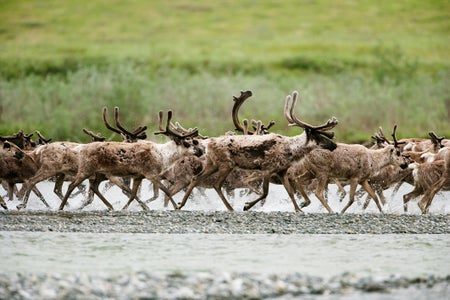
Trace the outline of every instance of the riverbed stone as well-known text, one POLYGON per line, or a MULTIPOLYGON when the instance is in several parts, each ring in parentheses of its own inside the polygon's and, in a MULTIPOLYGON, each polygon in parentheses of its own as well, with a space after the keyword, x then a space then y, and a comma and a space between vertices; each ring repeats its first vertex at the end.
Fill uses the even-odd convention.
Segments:
POLYGON ((43 231, 66 232, 92 232, 99 233, 120 232, 143 233, 172 233, 183 234, 187 233, 232 234, 364 234, 450 234, 450 222, 449 215, 410 215, 366 214, 300 214, 292 212, 263 212, 251 211, 247 212, 169 211, 121 212, 90 212, 18 211, 0 211, 0 231, 43 231))
MULTIPOLYGON (((450 294, 450 277, 429 276, 410 278, 403 276, 392 275, 385 278, 363 277, 348 273, 326 278, 311 276, 297 272, 285 274, 262 274, 231 272, 153 272, 139 271, 118 275, 77 273, 65 274, 51 272, 33 273, 2 274, 0 269, 0 299, 194 299, 245 298, 253 299, 276 298, 282 299, 306 295, 312 296, 317 295, 346 295, 354 293, 369 294, 380 294, 379 300, 386 293, 406 293, 405 299, 409 295, 432 295, 434 299, 446 299, 445 295, 450 294)), ((108 232, 182 234, 191 233, 214 234, 350 234, 450 234, 449 216, 436 214, 431 215, 349 214, 300 214, 292 212, 275 212, 175 211, 168 210, 152 211, 114 212, 98 211, 81 212, 29 211, 0 211, 0 231, 84 232, 103 233, 108 232)))

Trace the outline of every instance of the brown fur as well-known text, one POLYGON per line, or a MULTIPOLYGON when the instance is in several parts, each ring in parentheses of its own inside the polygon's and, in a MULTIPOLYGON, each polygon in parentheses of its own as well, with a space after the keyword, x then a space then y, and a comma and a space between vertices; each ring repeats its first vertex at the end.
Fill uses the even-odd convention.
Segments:
MULTIPOLYGON (((12 201, 15 184, 25 182, 36 173, 37 169, 36 162, 28 154, 13 143, 5 142, 0 147, 0 180, 7 182, 8 187, 7 188, 10 200, 12 201)), ((31 190, 37 195, 46 207, 50 207, 39 190, 35 187, 31 190)))
MULTIPOLYGON (((174 195, 189 186, 193 177, 199 174, 203 170, 205 162, 205 156, 199 157, 190 155, 182 158, 172 164, 172 166, 165 170, 161 175, 162 178, 168 182, 168 188, 171 194, 174 195)), ((258 180, 250 182, 246 182, 245 179, 249 175, 251 171, 239 169, 233 169, 227 177, 223 185, 224 189, 229 197, 233 194, 235 189, 240 188, 249 189, 249 191, 260 195, 261 180, 258 180)), ((213 174, 210 176, 206 177, 198 184, 197 188, 214 188, 214 184, 217 180, 217 174, 213 174)), ((167 206, 167 201, 165 201, 164 206, 167 206)))
MULTIPOLYGON (((26 134, 21 130, 15 134, 7 136, 0 136, 0 147, 11 145, 13 148, 18 147, 15 151, 16 156, 17 154, 23 155, 25 154, 20 154, 22 152, 29 151, 33 150, 36 146, 36 142, 31 139, 34 134, 26 134)), ((24 170, 12 170, 14 172, 18 172, 22 174, 9 179, 8 179, 0 177, 0 181, 2 181, 2 184, 8 192, 8 197, 10 201, 12 201, 15 193, 17 193, 16 183, 22 183, 24 178, 27 176, 31 176, 30 173, 35 171, 31 169, 27 169, 27 162, 24 165, 24 170)), ((35 187, 32 191, 47 205, 42 195, 39 190, 35 187)), ((17 163, 12 161, 10 166, 4 166, 5 168, 12 167, 13 169, 17 167, 11 166, 17 163)), ((37 131, 36 132, 39 137, 39 142, 43 138, 41 134, 37 131)), ((2 172, 5 173, 7 170, 12 171, 11 169, 6 169, 2 172)))
MULTIPOLYGON (((408 168, 402 169, 397 166, 393 165, 388 165, 380 170, 380 171, 369 179, 369 183, 377 194, 383 206, 387 201, 384 195, 383 191, 388 189, 403 182, 411 183, 411 185, 413 181, 412 174, 412 170, 408 168)), ((363 207, 364 209, 368 206, 370 199, 370 195, 367 195, 365 203, 363 207)))
MULTIPOLYGON (((10 198, 12 201, 12 194, 13 188, 15 183, 19 183, 23 182, 24 178, 31 176, 35 171, 35 166, 34 162, 29 159, 22 151, 22 150, 13 144, 8 142, 0 142, 0 179, 2 183, 6 183, 6 188, 8 192, 10 198)), ((7 206, 3 199, 0 196, 0 203, 3 208, 7 210, 7 206)))
MULTIPOLYGON (((127 205, 132 202, 135 197, 141 181, 145 178, 153 182, 160 182, 159 174, 171 163, 187 153, 200 155, 202 153, 196 141, 191 144, 187 145, 183 143, 179 145, 172 141, 164 144, 159 144, 148 141, 142 141, 134 143, 118 142, 97 142, 81 145, 74 149, 77 153, 77 162, 78 170, 74 180, 69 186, 65 196, 61 204, 59 209, 63 209, 66 202, 74 188, 84 180, 97 174, 102 174, 106 176, 132 177, 134 180, 130 198, 127 205)), ((167 195, 170 192, 162 185, 160 187, 167 195)))
POLYGON ((426 162, 421 164, 415 163, 409 166, 413 168, 414 184, 414 190, 403 196, 404 207, 405 213, 407 210, 407 203, 411 200, 421 195, 424 195, 422 199, 418 202, 419 207, 424 214, 428 211, 435 194, 442 189, 450 189, 450 151, 447 151, 444 160, 440 160, 431 162, 426 162))
MULTIPOLYGON (((364 189, 371 195, 380 211, 382 210, 378 199, 371 186, 369 185, 368 180, 372 177, 384 167, 391 164, 397 165, 401 165, 406 168, 406 160, 401 156, 400 152, 396 150, 394 146, 389 146, 383 149, 373 150, 358 144, 350 145, 340 143, 334 151, 328 151, 321 149, 316 149, 312 151, 302 160, 298 162, 299 166, 293 166, 293 168, 300 168, 304 170, 308 173, 308 177, 312 174, 318 181, 317 188, 315 194, 328 211, 332 212, 325 199, 323 193, 330 178, 347 179, 350 181, 350 197, 349 201, 342 211, 343 214, 353 202, 357 185, 361 184, 364 189)), ((302 181, 300 176, 299 182, 302 181)))
MULTIPOLYGON (((170 185, 169 189, 172 195, 186 188, 190 183, 193 177, 201 173, 206 163, 206 157, 187 156, 180 159, 164 172, 162 176, 170 185)), ((273 121, 269 122, 269 126, 264 126, 261 121, 253 121, 257 123, 254 131, 249 130, 248 119, 243 119, 243 126, 239 120, 238 114, 241 106, 248 98, 252 96, 252 91, 241 92, 239 97, 233 97, 234 103, 231 114, 235 130, 241 132, 245 135, 255 135, 267 134, 270 127, 274 125, 273 121)), ((231 196, 236 188, 249 188, 253 192, 259 193, 258 189, 262 183, 259 179, 252 182, 248 182, 243 179, 249 175, 251 171, 240 169, 233 169, 227 177, 223 185, 228 195, 231 196)), ((205 177, 198 184, 197 188, 214 188, 214 184, 217 180, 217 174, 212 174, 211 176, 205 177)), ((253 160, 252 156, 260 154, 264 155, 265 149, 270 148, 270 140, 268 143, 259 147, 248 148, 248 159, 253 160)), ((168 204, 166 196, 164 207, 168 204)), ((234 132, 227 135, 235 135, 234 132)), ((178 127, 184 132, 183 128, 178 127)), ((208 140, 203 143, 207 144, 208 140)), ((229 146, 232 147, 231 143, 229 146)))
POLYGON ((444 139, 440 140, 438 145, 435 143, 437 142, 432 139, 412 138, 408 138, 410 139, 402 139, 398 142, 404 144, 403 149, 403 150, 408 151, 420 152, 429 150, 430 148, 435 147, 433 148, 440 147, 438 148, 445 147, 449 147, 450 145, 450 140, 448 139, 444 139))
MULTIPOLYGON (((321 147, 327 148, 331 150, 335 148, 335 143, 328 138, 333 135, 327 131, 337 125, 337 121, 334 119, 321 126, 312 126, 302 122, 294 117, 292 113, 298 94, 294 91, 291 106, 291 96, 286 97, 285 114, 291 124, 304 128, 305 132, 300 135, 293 137, 288 137, 276 134, 259 135, 229 136, 222 136, 209 139, 207 144, 206 159, 206 163, 204 168, 201 173, 193 178, 187 190, 179 207, 181 209, 185 204, 193 188, 199 184, 206 177, 216 173, 217 178, 213 186, 221 199, 228 210, 232 211, 233 209, 223 194, 221 189, 227 177, 232 170, 236 168, 261 172, 263 180, 263 195, 258 198, 254 201, 246 203, 245 211, 267 196, 269 183, 270 178, 275 175, 282 176, 292 162, 300 159, 313 149, 321 147)), ((296 211, 301 211, 292 195, 291 200, 292 200, 296 211)))
POLYGON ((0 142, 4 142, 7 141, 14 144, 18 147, 23 150, 32 150, 36 145, 36 144, 31 138, 33 134, 26 134, 21 130, 15 134, 7 136, 0 136, 0 142))
MULTIPOLYGON (((22 203, 17 207, 20 209, 26 207, 29 197, 31 191, 37 183, 50 178, 61 174, 68 175, 74 175, 76 172, 76 163, 77 159, 76 155, 73 151, 73 148, 79 145, 78 143, 66 142, 55 142, 46 145, 42 145, 27 154, 34 162, 36 168, 35 173, 24 181, 24 184, 19 194, 19 198, 22 198, 22 203)), ((54 192, 58 194, 56 188, 54 192)))

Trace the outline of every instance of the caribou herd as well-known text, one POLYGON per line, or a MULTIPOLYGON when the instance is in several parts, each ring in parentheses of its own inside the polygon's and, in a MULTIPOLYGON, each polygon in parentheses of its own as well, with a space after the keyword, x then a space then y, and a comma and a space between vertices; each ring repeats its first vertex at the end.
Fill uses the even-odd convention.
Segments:
MULTIPOLYGON (((83 192, 88 181, 88 192, 80 209, 90 204, 96 195, 110 211, 115 209, 99 190, 100 182, 107 181, 106 185, 117 185, 128 197, 125 210, 135 199, 144 210, 148 209, 147 203, 158 198, 160 189, 164 194, 164 205, 168 206, 170 202, 174 209, 182 209, 194 189, 214 189, 227 209, 234 210, 228 199, 233 196, 236 189, 255 195, 256 199, 245 203, 244 210, 248 210, 268 196, 270 184, 284 185, 296 212, 311 203, 310 197, 313 193, 329 213, 333 212, 327 201, 326 192, 329 184, 336 184, 342 199, 348 196, 344 185, 349 185, 348 201, 341 213, 345 212, 354 202, 355 196, 366 197, 364 208, 373 200, 380 212, 387 201, 383 193, 388 187, 397 190, 403 182, 413 185, 414 189, 403 196, 405 213, 409 201, 420 196, 419 209, 426 214, 436 193, 450 188, 450 141, 431 132, 428 139, 422 138, 396 139, 397 124, 393 129, 392 140, 386 137, 381 128, 371 137, 375 140, 372 146, 340 143, 335 142, 333 128, 338 125, 337 119, 333 117, 323 124, 314 126, 300 120, 295 114, 295 107, 300 95, 295 91, 285 99, 284 115, 290 126, 301 127, 301 133, 293 136, 286 136, 272 132, 273 120, 266 125, 260 120, 240 120, 238 115, 241 105, 253 94, 250 90, 233 97, 234 102, 231 113, 235 130, 216 137, 206 137, 200 134, 197 128, 186 129, 177 122, 172 122, 173 112, 168 110, 165 123, 163 110, 158 113, 158 130, 155 134, 168 136, 168 142, 162 143, 147 140, 146 126, 140 126, 133 130, 126 129, 121 123, 119 107, 114 108, 115 127, 108 122, 107 107, 103 108, 102 118, 106 128, 120 135, 123 141, 108 141, 102 136, 85 128, 81 129, 91 137, 91 142, 85 144, 66 141, 51 141, 36 130, 37 140, 32 139, 33 134, 25 134, 22 130, 15 134, 0 136, 0 179, 10 201, 16 197, 22 202, 16 208, 25 210, 31 193, 35 193, 46 207, 51 208, 37 187, 38 182, 49 180, 55 181, 54 193, 62 200, 58 210, 63 210, 72 194, 83 192), (139 189, 144 178, 153 184, 153 195, 147 200, 140 199, 139 189), (180 203, 174 202, 173 195, 185 191, 180 203), (67 190, 63 192, 63 182, 69 182, 67 190)), ((0 195, 0 205, 5 209, 9 209, 5 201, 0 195)))

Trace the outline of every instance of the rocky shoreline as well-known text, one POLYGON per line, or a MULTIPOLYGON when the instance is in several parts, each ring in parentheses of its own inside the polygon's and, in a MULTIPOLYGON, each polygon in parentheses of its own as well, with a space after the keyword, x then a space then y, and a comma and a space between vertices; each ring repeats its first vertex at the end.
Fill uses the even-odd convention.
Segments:
POLYGON ((44 231, 67 232, 93 232, 97 233, 118 232, 141 233, 168 233, 183 234, 187 233, 236 234, 368 234, 450 234, 450 215, 420 215, 368 214, 302 214, 291 212, 257 212, 253 211, 243 212, 205 211, 182 211, 156 210, 152 211, 129 212, 123 211, 106 212, 100 211, 81 212, 29 211, 0 211, 0 231, 44 231))
POLYGON ((239 273, 210 273, 206 272, 190 273, 158 273, 138 272, 134 274, 124 274, 112 276, 102 275, 74 274, 16 274, 12 276, 0 275, 0 296, 4 299, 300 299, 441 299, 446 299, 450 290, 450 276, 442 278, 432 276, 424 278, 409 278, 392 276, 387 278, 359 277, 347 273, 327 279, 295 273, 286 275, 239 273))
MULTIPOLYGON (((53 272, 22 274, 0 274, 0 299, 218 299, 240 299, 244 298, 267 299, 368 299, 446 299, 450 291, 450 275, 442 277, 434 276, 410 278, 393 275, 385 278, 363 277, 345 273, 328 279, 299 273, 272 274, 193 272, 176 272, 167 273, 142 271, 129 274, 62 274, 53 272)), ((112 212, 96 211, 83 212, 69 211, 60 212, 50 211, 0 211, 0 231, 75 232, 112 233, 149 233, 178 234, 198 233, 211 234, 445 234, 450 234, 450 215, 340 214, 301 214, 290 212, 265 212, 181 211, 156 210, 135 212, 117 211, 112 212)))

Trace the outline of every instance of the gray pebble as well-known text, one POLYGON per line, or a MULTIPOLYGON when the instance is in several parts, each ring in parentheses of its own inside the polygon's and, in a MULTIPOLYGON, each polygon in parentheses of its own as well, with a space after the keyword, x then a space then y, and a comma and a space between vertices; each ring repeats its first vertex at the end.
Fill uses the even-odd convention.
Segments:
POLYGON ((242 212, 174 211, 116 212, 69 212, 35 211, 31 213, 26 211, 0 211, 0 231, 43 231, 66 232, 94 232, 99 233, 108 232, 153 233, 209 233, 218 234, 222 233, 235 234, 395 234, 450 234, 450 222, 448 215, 409 215, 379 214, 300 214, 292 212, 258 212, 254 211, 242 212))
POLYGON ((407 288, 411 294, 421 292, 426 294, 445 297, 450 291, 450 277, 429 277, 408 279, 404 277, 399 278, 393 277, 382 278, 364 277, 359 278, 347 273, 328 279, 304 275, 297 273, 282 275, 239 273, 165 273, 146 273, 141 271, 135 274, 125 274, 117 276, 97 275, 75 275, 62 278, 58 275, 26 274, 5 275, 0 273, 0 298, 5 299, 85 299, 125 299, 148 298, 181 299, 232 298, 272 298, 285 296, 314 295, 347 295, 351 293, 367 293, 383 295, 400 293, 407 288))
MULTIPOLYGON (((219 273, 203 272, 185 273, 181 272, 167 273, 140 272, 119 275, 39 273, 41 274, 4 274, 0 272, 0 299, 127 299, 148 298, 175 299, 241 298, 289 298, 309 295, 307 299, 314 299, 315 295, 379 294, 381 297, 369 299, 383 299, 383 295, 401 294, 403 298, 419 299, 431 295, 433 299, 444 299, 450 292, 450 276, 444 277, 431 276, 420 278, 411 278, 391 276, 386 278, 360 277, 347 273, 329 278, 321 278, 298 273, 281 274, 219 273)), ((450 234, 449 215, 334 214, 301 214, 290 212, 232 212, 178 211, 112 212, 76 212, 30 211, 0 211, 0 231, 102 232, 157 233, 254 234, 263 233, 286 234, 396 234, 400 233, 417 234, 450 234)))

